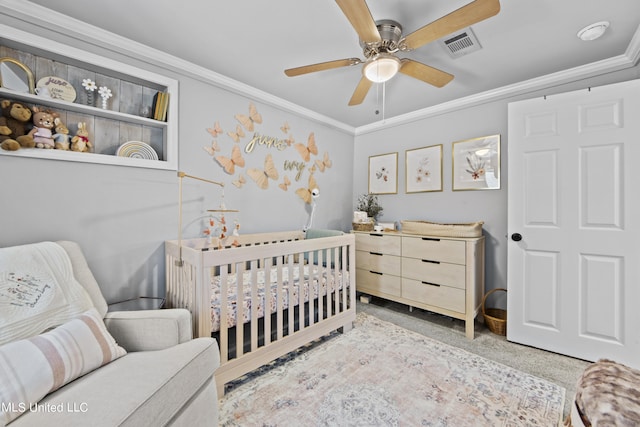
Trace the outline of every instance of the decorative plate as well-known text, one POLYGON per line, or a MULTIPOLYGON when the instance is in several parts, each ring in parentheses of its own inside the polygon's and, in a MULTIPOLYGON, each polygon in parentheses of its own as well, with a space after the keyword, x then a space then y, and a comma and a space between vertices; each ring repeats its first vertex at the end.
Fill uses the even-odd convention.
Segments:
POLYGON ((128 141, 120 146, 117 150, 115 155, 122 157, 138 158, 143 159, 155 160, 159 160, 158 155, 154 149, 148 144, 144 142, 138 141, 128 141))
POLYGON ((47 88, 49 97, 70 102, 76 101, 76 91, 70 83, 61 78, 53 76, 47 76, 42 78, 38 81, 36 86, 38 89, 47 88))

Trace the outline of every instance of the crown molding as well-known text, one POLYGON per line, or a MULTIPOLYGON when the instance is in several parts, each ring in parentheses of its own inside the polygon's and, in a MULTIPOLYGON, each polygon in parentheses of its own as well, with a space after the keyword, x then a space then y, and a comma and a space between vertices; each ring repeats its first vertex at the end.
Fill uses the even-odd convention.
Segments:
POLYGON ((222 89, 266 104, 355 136, 366 134, 458 110, 513 97, 604 74, 633 67, 640 61, 640 25, 636 30, 632 39, 624 54, 604 60, 547 75, 450 101, 367 125, 355 127, 323 115, 233 79, 129 39, 77 20, 71 20, 68 16, 24 0, 0 0, 0 14, 4 14, 34 25, 39 25, 63 36, 70 37, 142 62, 187 76, 222 89))
POLYGON ((554 73, 465 97, 390 118, 380 122, 358 127, 355 132, 356 136, 370 133, 458 110, 534 92, 577 81, 633 67, 637 65, 640 59, 640 26, 638 26, 630 43, 624 54, 604 60, 554 73))

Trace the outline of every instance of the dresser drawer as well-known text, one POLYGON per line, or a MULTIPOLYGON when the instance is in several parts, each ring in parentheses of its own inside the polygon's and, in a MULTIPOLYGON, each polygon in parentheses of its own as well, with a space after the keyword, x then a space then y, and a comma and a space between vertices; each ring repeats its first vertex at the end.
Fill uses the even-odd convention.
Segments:
POLYGON ((401 252, 401 236, 378 233, 355 233, 356 243, 356 250, 359 250, 367 252, 373 252, 400 256, 401 252))
POLYGON ((383 254, 376 252, 366 252, 358 250, 356 252, 356 268, 361 269, 387 273, 393 275, 401 276, 401 259, 399 256, 383 254))
POLYGON ((410 258, 402 258, 402 276, 420 281, 424 281, 436 284, 449 286, 458 288, 465 289, 466 270, 464 265, 428 261, 426 262, 420 259, 410 258))
POLYGON ((457 240, 449 240, 436 238, 422 237, 411 237, 403 236, 402 241, 402 254, 406 257, 411 257, 464 265, 465 263, 465 251, 466 245, 465 241, 457 240))
POLYGON ((401 293, 401 277, 383 273, 375 273, 368 270, 357 269, 356 274, 356 289, 361 292, 370 293, 374 295, 385 294, 400 297, 401 293))
POLYGON ((403 298, 461 313, 465 313, 465 290, 446 286, 436 286, 423 283, 419 281, 406 278, 402 278, 402 296, 403 298))

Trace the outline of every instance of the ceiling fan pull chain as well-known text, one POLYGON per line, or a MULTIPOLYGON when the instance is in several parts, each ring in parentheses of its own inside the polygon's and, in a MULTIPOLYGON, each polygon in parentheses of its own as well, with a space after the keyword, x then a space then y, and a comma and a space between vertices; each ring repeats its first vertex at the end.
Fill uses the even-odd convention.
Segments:
POLYGON ((386 101, 386 82, 383 82, 382 85, 383 85, 382 94, 382 120, 385 121, 385 117, 386 117, 385 113, 386 101))

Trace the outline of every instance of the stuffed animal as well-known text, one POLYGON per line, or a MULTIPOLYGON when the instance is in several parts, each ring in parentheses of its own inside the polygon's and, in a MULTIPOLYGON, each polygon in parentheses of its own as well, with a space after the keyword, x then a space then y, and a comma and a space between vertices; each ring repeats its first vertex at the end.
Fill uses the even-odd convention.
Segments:
POLYGON ((55 146, 52 136, 52 130, 54 127, 54 114, 47 110, 42 110, 37 107, 33 107, 34 114, 32 120, 35 127, 28 133, 33 139, 37 148, 53 149, 55 146))
POLYGON ((85 122, 78 122, 78 129, 75 136, 71 140, 71 151, 88 152, 93 146, 89 139, 89 133, 85 122))
POLYGON ((55 127, 54 129, 56 133, 53 136, 54 141, 56 149, 65 150, 70 150, 70 145, 71 137, 68 129, 59 117, 54 117, 54 123, 55 127))
POLYGON ((28 135, 27 128, 29 122, 32 116, 31 110, 23 104, 4 99, 0 101, 0 106, 2 114, 0 118, 0 146, 3 150, 14 151, 22 148, 31 148, 35 146, 33 138, 28 135))

